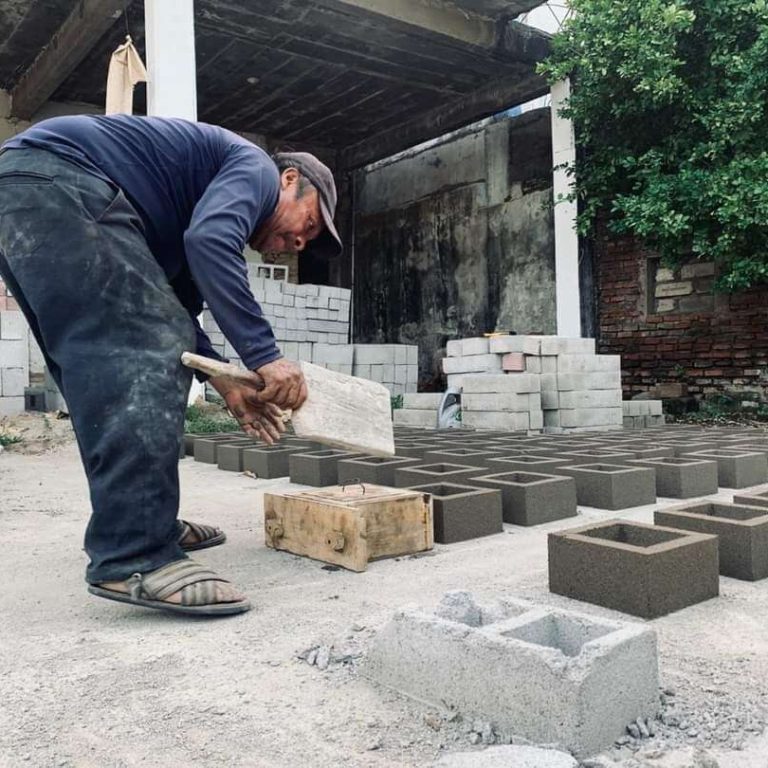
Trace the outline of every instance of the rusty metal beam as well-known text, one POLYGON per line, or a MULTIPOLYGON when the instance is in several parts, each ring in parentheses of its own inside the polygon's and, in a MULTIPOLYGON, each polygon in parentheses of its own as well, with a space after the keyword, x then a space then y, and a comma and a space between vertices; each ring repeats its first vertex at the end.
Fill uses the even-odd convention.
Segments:
POLYGON ((70 15, 63 23, 21 78, 11 93, 11 116, 21 119, 30 119, 84 59, 102 36, 107 32, 133 0, 80 0, 70 15))

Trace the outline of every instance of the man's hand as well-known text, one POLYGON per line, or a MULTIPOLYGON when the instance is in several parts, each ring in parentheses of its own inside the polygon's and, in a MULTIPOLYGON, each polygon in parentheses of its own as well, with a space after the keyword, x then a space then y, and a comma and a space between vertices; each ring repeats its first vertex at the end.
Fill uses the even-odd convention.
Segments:
POLYGON ((272 403, 282 409, 297 409, 304 403, 307 397, 307 388, 303 373, 298 365, 285 359, 279 359, 258 368, 255 372, 264 379, 265 387, 258 395, 258 399, 264 403, 272 403))
POLYGON ((238 421, 245 433, 270 445, 277 443, 285 430, 282 410, 270 402, 265 402, 260 399, 261 393, 254 387, 250 387, 246 384, 235 383, 226 378, 211 378, 210 382, 224 398, 228 408, 238 421))

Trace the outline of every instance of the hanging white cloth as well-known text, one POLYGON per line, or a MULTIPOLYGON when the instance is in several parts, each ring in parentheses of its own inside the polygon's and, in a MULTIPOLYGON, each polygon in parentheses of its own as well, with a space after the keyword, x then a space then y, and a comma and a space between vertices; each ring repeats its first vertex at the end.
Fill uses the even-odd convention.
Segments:
POLYGON ((133 114, 133 96, 135 84, 147 81, 147 72, 139 54, 128 34, 125 42, 116 49, 111 56, 108 73, 106 93, 106 105, 105 114, 133 114))

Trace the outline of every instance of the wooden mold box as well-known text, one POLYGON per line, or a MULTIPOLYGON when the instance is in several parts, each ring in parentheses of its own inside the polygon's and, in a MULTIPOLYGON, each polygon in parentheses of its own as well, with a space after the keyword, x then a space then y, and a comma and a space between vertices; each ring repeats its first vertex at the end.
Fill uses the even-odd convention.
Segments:
POLYGON ((284 494, 267 493, 264 498, 265 518, 265 538, 267 546, 312 558, 359 572, 365 571, 369 562, 376 559, 422 552, 433 548, 433 518, 431 497, 424 493, 369 484, 355 484, 284 494))

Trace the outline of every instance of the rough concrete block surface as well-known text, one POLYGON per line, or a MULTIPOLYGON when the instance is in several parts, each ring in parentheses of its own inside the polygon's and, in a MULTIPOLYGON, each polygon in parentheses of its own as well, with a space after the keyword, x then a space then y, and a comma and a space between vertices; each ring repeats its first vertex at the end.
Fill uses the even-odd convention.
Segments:
POLYGON ((503 336, 490 339, 489 346, 490 353, 497 354, 521 353, 527 356, 536 356, 540 355, 540 337, 528 336, 503 336))
POLYGON ((619 520, 613 520, 549 535, 549 588, 554 593, 648 619, 653 619, 719 595, 719 571, 718 542, 716 536, 619 520))
POLYGON ((456 340, 449 340, 446 345, 446 352, 447 356, 452 357, 458 357, 462 356, 462 339, 456 340))
POLYGON ((656 493, 658 497, 667 498, 692 498, 718 493, 718 472, 717 463, 713 461, 668 457, 661 458, 637 459, 627 462, 631 466, 640 466, 653 469, 656 477, 656 493))
POLYGON ((413 441, 413 442, 396 444, 396 456, 398 457, 423 459, 424 455, 431 450, 438 450, 442 448, 442 444, 436 442, 432 442, 413 441))
POLYGON ((343 485, 348 483, 359 482, 383 486, 393 486, 395 469, 410 466, 422 464, 422 460, 417 458, 397 457, 388 458, 363 456, 355 459, 345 459, 338 462, 338 483, 343 485))
POLYGON ((491 430, 502 429, 512 431, 527 431, 530 427, 530 418, 527 410, 521 412, 499 411, 462 411, 462 422, 468 427, 479 430, 491 430))
POLYGON ((616 408, 587 408, 563 410, 560 411, 560 426, 567 428, 587 427, 620 426, 623 424, 622 408, 618 407, 616 408))
POLYGON ((559 393, 559 407, 563 409, 588 408, 617 408, 622 406, 622 391, 619 389, 610 389, 606 390, 575 390, 559 393))
POLYGON ((719 449, 710 451, 698 451, 680 454, 681 456, 716 461, 718 468, 718 483, 721 488, 731 488, 738 489, 759 485, 768 481, 768 458, 765 453, 744 451, 737 449, 719 449))
POLYGON ((529 453, 512 456, 505 452, 488 458, 486 465, 490 470, 502 472, 531 472, 543 474, 551 474, 551 470, 570 464, 568 459, 553 456, 539 455, 529 453))
POLYGON ((220 445, 243 440, 242 436, 234 432, 229 434, 219 435, 199 436, 194 442, 193 454, 195 461, 213 464, 217 463, 217 450, 220 445))
POLYGON ((734 495, 733 500, 735 504, 750 506, 768 507, 768 491, 757 491, 746 494, 740 495, 734 495))
POLYGON ((249 438, 247 439, 228 442, 218 445, 216 449, 216 462, 220 470, 228 471, 243 472, 243 450, 254 446, 258 444, 255 440, 249 438))
POLYGON ((489 353, 489 339, 481 337, 477 337, 475 338, 467 338, 461 340, 461 355, 464 356, 485 355, 489 353))
MULTIPOLYGON (((465 717, 489 722, 502 741, 515 737, 541 744, 556 745, 574 753, 580 759, 601 751, 625 733, 626 724, 640 718, 654 718, 658 710, 658 669, 656 633, 652 628, 639 624, 610 620, 564 610, 544 608, 518 600, 503 600, 490 604, 479 604, 466 592, 448 593, 434 611, 405 609, 396 613, 375 638, 362 670, 367 677, 427 704, 458 710, 465 717)), ((548 763, 533 763, 534 768, 544 768, 548 763)), ((513 762, 502 765, 517 768, 520 764, 513 762)))
POLYGON ((491 394, 473 393, 466 392, 462 395, 461 406, 463 411, 498 412, 528 412, 530 408, 530 400, 529 393, 518 393, 508 392, 491 394))
POLYGON ((393 411, 393 423, 397 426, 413 426, 434 428, 437 424, 437 410, 415 409, 406 409, 397 409, 393 411))
POLYGON ((506 372, 517 373, 526 371, 525 356, 521 353, 508 353, 502 357, 502 369, 506 372))
POLYGON ((524 393, 538 392, 541 388, 540 377, 534 374, 488 374, 484 375, 464 375, 462 384, 464 394, 524 393))
POLYGON ((768 509, 735 504, 705 502, 657 510, 653 513, 656 525, 718 536, 720 575, 753 582, 768 577, 768 509))
POLYGON ((471 478, 472 485, 499 490, 502 495, 502 501, 504 521, 511 524, 526 526, 532 526, 572 517, 577 515, 577 499, 575 483, 569 478, 526 471, 527 472, 506 472, 488 473, 471 478))
POLYGON ((19 397, 0 397, 0 416, 13 416, 24 412, 25 408, 25 398, 23 395, 19 397))
POLYGON ((500 356, 488 354, 481 354, 477 355, 444 358, 442 362, 444 373, 449 374, 473 373, 486 372, 498 372, 502 370, 502 360, 500 356))
POLYGON ((359 454, 330 449, 306 453, 294 453, 289 456, 289 475, 291 482, 316 487, 335 486, 338 482, 338 464, 340 460, 359 457, 359 454))
POLYGON ((450 544, 503 532, 502 499, 499 491, 449 483, 439 483, 413 487, 409 489, 429 494, 433 502, 434 540, 442 544, 450 544))
POLYGON ((0 339, 9 340, 26 340, 29 333, 29 327, 25 317, 21 311, 0 311, 0 339))
POLYGON ((545 749, 528 746, 506 745, 489 748, 481 751, 446 753, 434 764, 434 768, 579 768, 577 761, 568 753, 559 750, 545 749))
POLYGON ((473 477, 482 474, 485 470, 480 467, 456 463, 441 462, 428 464, 421 463, 410 467, 395 468, 394 487, 409 487, 419 485, 443 483, 457 483, 461 484, 473 477))
POLYGON ((443 395, 442 393, 408 393, 403 396, 403 408, 414 410, 430 410, 435 411, 439 408, 443 395))
POLYGON ((541 339, 541 355, 595 355, 596 351, 595 339, 583 338, 573 338, 557 336, 543 336, 541 339))
POLYGON ((567 475, 575 480, 579 504, 606 510, 616 510, 651 504, 656 501, 656 483, 654 470, 650 468, 626 466, 604 463, 595 463, 573 466, 562 466, 552 470, 556 473, 567 475))

